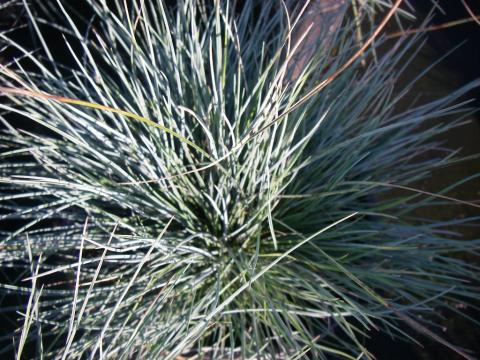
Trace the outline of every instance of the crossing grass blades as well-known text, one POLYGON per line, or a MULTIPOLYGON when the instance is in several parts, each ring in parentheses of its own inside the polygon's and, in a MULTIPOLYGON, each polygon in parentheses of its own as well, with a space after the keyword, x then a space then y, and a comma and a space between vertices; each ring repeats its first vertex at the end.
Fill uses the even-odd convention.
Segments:
POLYGON ((0 260, 5 279, 1 287, 3 300, 13 296, 22 301, 1 308, 17 324, 17 330, 3 340, 3 349, 19 358, 86 359, 283 359, 368 359, 372 356, 363 339, 375 330, 415 341, 408 336, 429 336, 468 359, 472 356, 441 338, 433 326, 435 311, 443 307, 458 312, 458 305, 472 302, 479 293, 474 281, 479 268, 455 255, 476 252, 480 242, 455 240, 446 226, 466 224, 474 218, 437 222, 414 217, 417 208, 459 202, 445 193, 435 194, 416 190, 415 185, 434 170, 459 160, 456 151, 443 148, 435 138, 461 124, 469 114, 459 100, 475 83, 438 100, 403 111, 397 105, 414 84, 399 89, 396 84, 421 42, 417 36, 401 38, 379 53, 386 22, 403 16, 399 1, 381 11, 381 3, 369 2, 363 13, 381 20, 357 43, 358 19, 345 18, 340 28, 327 34, 330 40, 310 49, 299 72, 295 64, 312 41, 302 24, 307 9, 277 1, 180 1, 167 5, 162 0, 113 2, 90 0, 81 3, 95 15, 85 20, 63 1, 18 3, 28 20, 0 34, 2 45, 18 54, 13 60, 2 62, 1 73, 0 218, 2 226, 0 260), (14 36, 24 26, 30 27, 36 46, 26 49, 14 36), (46 30, 62 32, 63 37, 46 37, 46 30), (66 54, 56 51, 60 43, 66 45, 66 54))

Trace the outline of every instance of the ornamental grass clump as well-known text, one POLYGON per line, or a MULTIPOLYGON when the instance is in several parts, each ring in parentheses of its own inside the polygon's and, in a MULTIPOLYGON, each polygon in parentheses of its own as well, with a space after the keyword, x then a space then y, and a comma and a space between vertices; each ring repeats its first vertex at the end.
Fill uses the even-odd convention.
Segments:
MULTIPOLYGON (((472 282, 479 269, 454 255, 460 252, 476 252, 479 241, 457 241, 445 229, 445 223, 415 218, 415 209, 456 200, 445 195, 416 191, 414 183, 427 178, 433 170, 456 161, 456 152, 442 148, 435 137, 462 123, 466 114, 458 99, 475 84, 440 99, 402 112, 397 104, 413 85, 397 90, 396 81, 412 57, 409 51, 419 44, 416 36, 387 45, 381 32, 402 1, 396 2, 359 45, 356 39, 358 20, 346 19, 314 41, 304 23, 307 9, 277 1, 205 1, 185 0, 166 4, 162 1, 84 1, 95 16, 85 21, 62 1, 22 5, 33 33, 37 48, 24 48, 9 30, 0 34, 2 43, 21 54, 1 67, 2 118, 0 181, 1 267, 12 276, 3 282, 2 292, 21 294, 25 303, 7 307, 20 328, 7 341, 19 357, 28 352, 32 357, 62 359, 185 359, 372 358, 362 339, 375 329, 406 338, 403 324, 440 342, 468 358, 468 354, 436 335, 427 314, 440 307, 457 310, 456 304, 474 300, 478 290, 472 282), (61 31, 63 38, 50 39, 44 31, 61 31), (66 44, 68 56, 55 50, 59 42, 66 44), (375 49, 384 43, 383 53, 375 49)), ((379 9, 373 2, 365 11, 379 9)))

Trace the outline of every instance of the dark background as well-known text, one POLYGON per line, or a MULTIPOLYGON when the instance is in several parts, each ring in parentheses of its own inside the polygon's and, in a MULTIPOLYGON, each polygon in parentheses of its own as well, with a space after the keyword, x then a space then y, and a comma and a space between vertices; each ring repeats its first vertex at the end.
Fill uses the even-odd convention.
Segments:
MULTIPOLYGON (((426 34, 427 42, 399 83, 407 82, 409 77, 413 78, 420 71, 455 47, 460 46, 416 84, 414 91, 407 96, 405 103, 420 95, 425 102, 443 96, 475 79, 480 78, 480 25, 473 21, 464 24, 439 30, 430 31, 426 34)), ((373 350, 379 360, 454 360, 462 358, 444 346, 405 329, 422 343, 423 347, 414 344, 393 340, 385 334, 373 333, 367 343, 367 347, 373 350)), ((460 347, 471 350, 475 358, 480 358, 480 328, 463 318, 451 313, 439 311, 443 317, 442 328, 436 332, 446 340, 460 347)), ((438 6, 442 9, 435 9, 431 15, 432 0, 410 0, 417 11, 417 19, 411 27, 420 27, 425 19, 432 15, 431 21, 427 26, 443 26, 453 21, 471 17, 460 0, 438 0, 438 6)), ((478 113, 471 117, 471 123, 451 131, 442 138, 450 148, 461 149, 464 156, 480 153, 480 117, 478 113)), ((435 192, 460 179, 480 171, 480 159, 470 161, 436 172, 432 178, 417 186, 435 192)), ((463 216, 477 216, 479 210, 460 205, 424 210, 428 216, 437 219, 457 218, 463 216)), ((480 199, 480 182, 476 180, 462 186, 449 194, 457 198, 471 200, 480 199)), ((480 238, 480 225, 467 229, 459 229, 467 239, 480 238)), ((466 100, 475 99, 473 106, 480 108, 480 89, 476 89, 467 95, 466 100)), ((475 14, 480 16, 480 0, 467 0, 465 2, 475 14)), ((465 312, 472 317, 480 321, 480 311, 470 308, 465 312)), ((479 258, 470 260, 480 263, 479 258)))

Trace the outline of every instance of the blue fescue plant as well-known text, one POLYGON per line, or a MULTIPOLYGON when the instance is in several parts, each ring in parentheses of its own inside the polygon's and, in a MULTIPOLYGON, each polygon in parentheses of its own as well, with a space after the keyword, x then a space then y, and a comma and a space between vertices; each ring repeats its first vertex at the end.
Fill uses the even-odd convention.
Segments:
MULTIPOLYGON (((400 112, 397 105, 413 84, 397 90, 396 85, 419 43, 417 36, 386 44, 382 35, 386 21, 397 15, 401 1, 386 9, 384 17, 359 44, 356 37, 358 21, 346 18, 336 30, 321 34, 330 41, 313 43, 308 34, 313 28, 302 23, 308 6, 294 8, 280 1, 217 1, 183 0, 166 5, 162 0, 113 1, 91 0, 82 3, 96 15, 85 27, 65 1, 21 3, 38 48, 26 48, 14 39, 15 29, 0 33, 2 43, 21 54, 2 66, 0 201, 2 225, 0 262, 3 270, 17 274, 1 286, 4 293, 24 294, 26 302, 2 309, 13 312, 19 328, 7 341, 17 356, 60 359, 300 359, 369 359, 373 356, 362 340, 374 329, 408 339, 403 324, 452 348, 467 358, 471 356, 438 337, 427 314, 441 307, 457 310, 457 304, 473 301, 479 292, 473 281, 479 269, 454 255, 478 250, 479 242, 452 240, 443 223, 415 218, 416 208, 460 200, 415 189, 417 181, 428 178, 433 170, 458 160, 455 151, 445 150, 435 137, 464 122, 466 114, 458 100, 471 86, 430 103, 400 112), (58 62, 58 42, 68 46, 71 65, 58 62), (53 40, 43 35, 51 27, 65 35, 53 40)), ((379 8, 371 2, 366 13, 379 8)))

